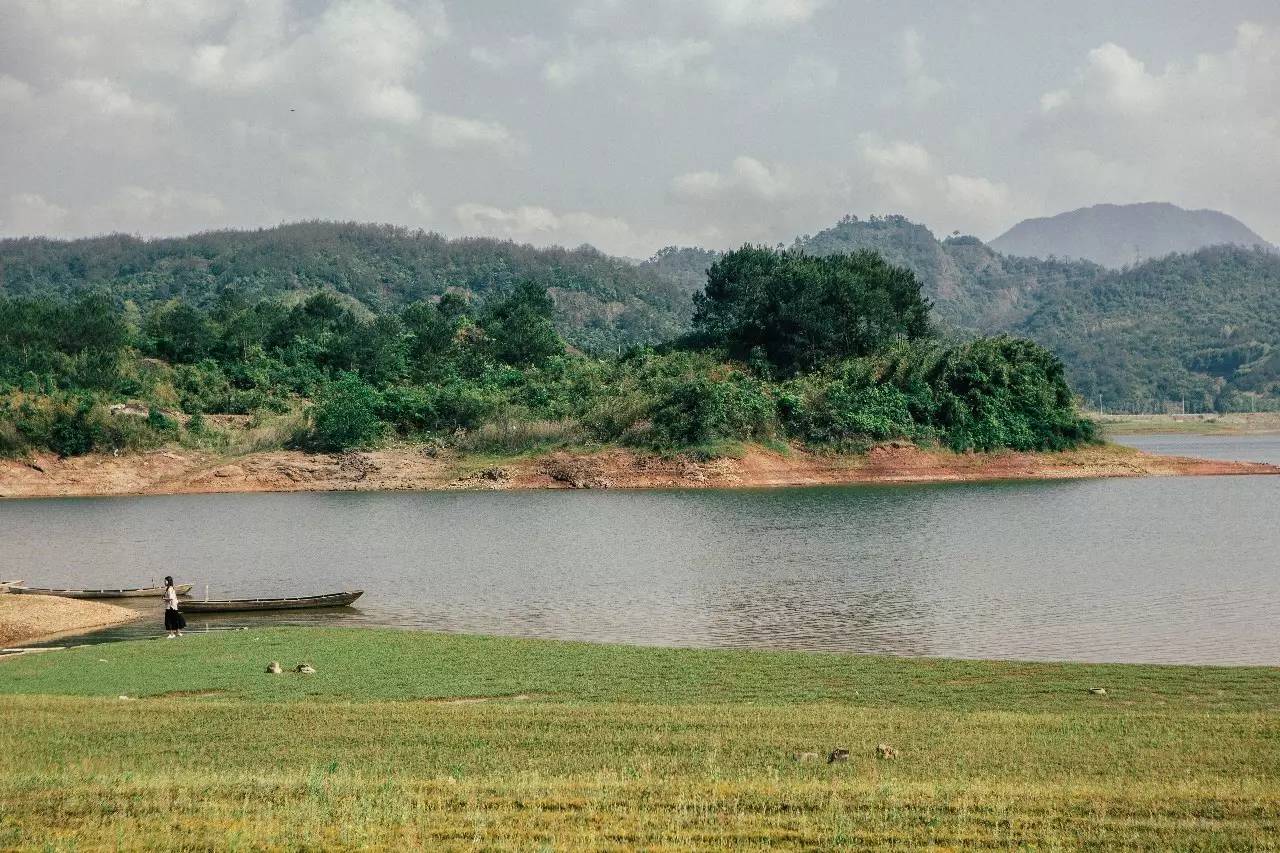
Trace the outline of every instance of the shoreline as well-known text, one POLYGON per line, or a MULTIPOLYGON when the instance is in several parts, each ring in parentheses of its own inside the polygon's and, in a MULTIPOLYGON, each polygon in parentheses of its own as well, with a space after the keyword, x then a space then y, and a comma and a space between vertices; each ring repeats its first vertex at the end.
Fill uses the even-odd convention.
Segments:
POLYGON ((1280 475, 1280 465, 1160 456, 1109 443, 1070 451, 1036 453, 1009 451, 963 454, 888 441, 861 455, 825 455, 792 448, 785 452, 750 444, 737 455, 702 461, 686 455, 667 456, 620 448, 555 452, 511 457, 426 455, 420 447, 402 446, 375 451, 320 455, 279 449, 229 457, 201 451, 170 449, 116 456, 100 454, 62 459, 46 454, 24 461, 0 460, 0 498, 123 496, 265 492, 725 488, 1043 480, 1155 476, 1280 475))
POLYGON ((11 648, 58 639, 77 636, 101 629, 130 623, 142 619, 142 614, 135 610, 95 600, 72 599, 53 596, 13 594, 7 593, 0 596, 0 648, 11 648))

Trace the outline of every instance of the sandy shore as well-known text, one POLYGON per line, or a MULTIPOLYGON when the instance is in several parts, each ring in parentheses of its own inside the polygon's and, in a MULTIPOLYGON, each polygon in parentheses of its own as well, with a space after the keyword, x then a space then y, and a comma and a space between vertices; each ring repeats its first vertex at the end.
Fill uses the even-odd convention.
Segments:
POLYGON ((890 442, 859 456, 827 456, 795 450, 786 453, 750 446, 740 457, 701 461, 682 456, 667 457, 620 449, 496 459, 427 455, 412 446, 337 455, 274 451, 227 458, 195 451, 171 450, 118 456, 94 455, 64 459, 46 456, 27 461, 0 460, 0 498, 250 492, 601 488, 713 488, 793 486, 840 484, 1062 479, 1108 477, 1252 474, 1280 474, 1280 467, 1266 464, 1155 456, 1112 444, 1059 453, 1019 453, 959 454, 890 442))
POLYGON ((96 601, 79 600, 50 596, 2 594, 0 598, 0 648, 73 634, 130 622, 139 618, 139 612, 130 609, 96 601))

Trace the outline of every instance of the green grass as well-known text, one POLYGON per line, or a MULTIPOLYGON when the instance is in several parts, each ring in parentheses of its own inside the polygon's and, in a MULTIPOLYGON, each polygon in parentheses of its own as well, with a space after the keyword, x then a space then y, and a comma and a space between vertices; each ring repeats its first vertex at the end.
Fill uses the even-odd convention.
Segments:
POLYGON ((893 659, 838 655, 653 649, 400 632, 289 629, 99 646, 0 662, 0 848, 468 847, 511 849, 890 846, 1199 849, 1276 849, 1280 831, 1280 669, 1066 665, 893 659), (792 753, 850 748, 848 763, 798 763, 792 753), (317 675, 266 675, 269 660, 315 663, 317 675), (899 748, 899 761, 876 760, 880 741, 899 748))

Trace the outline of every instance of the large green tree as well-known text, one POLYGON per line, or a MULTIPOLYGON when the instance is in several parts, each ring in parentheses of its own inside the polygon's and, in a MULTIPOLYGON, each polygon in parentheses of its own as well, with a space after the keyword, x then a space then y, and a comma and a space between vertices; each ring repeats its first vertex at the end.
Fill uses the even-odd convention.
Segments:
POLYGON ((930 302, 921 294, 921 284, 910 270, 888 264, 878 253, 866 251, 817 257, 798 251, 747 246, 722 256, 708 269, 706 291, 695 296, 694 327, 707 344, 725 347, 733 357, 747 358, 759 352, 784 373, 806 370, 833 360, 865 356, 882 349, 894 341, 931 337, 933 332, 929 317, 930 302))

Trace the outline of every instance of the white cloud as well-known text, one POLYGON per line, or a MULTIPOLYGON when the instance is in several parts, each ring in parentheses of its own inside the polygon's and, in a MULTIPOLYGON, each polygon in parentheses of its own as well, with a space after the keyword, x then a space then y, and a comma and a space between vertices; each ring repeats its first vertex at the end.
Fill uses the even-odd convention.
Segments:
POLYGON ((789 27, 809 21, 817 11, 826 5, 826 0, 701 0, 718 24, 729 27, 761 28, 768 29, 789 27))
POLYGON ((95 113, 102 116, 128 120, 150 119, 170 114, 171 110, 163 104, 142 101, 136 98, 119 84, 106 78, 78 78, 65 82, 63 89, 67 96, 75 102, 75 107, 85 113, 95 113))
POLYGON ((1280 190, 1275 152, 1280 150, 1280 28, 1244 23, 1237 28, 1234 44, 1220 52, 1203 54, 1155 69, 1124 47, 1110 42, 1088 52, 1074 79, 1041 95, 1029 140, 1043 152, 1047 189, 1063 209, 1103 201, 1169 200, 1187 206, 1226 209, 1249 223, 1277 225, 1274 202, 1280 190))
POLYGON ((549 51, 550 43, 532 33, 509 37, 497 45, 490 46, 482 45, 473 45, 467 53, 474 62, 495 71, 503 71, 509 68, 522 66, 537 61, 549 51))
POLYGON ((32 90, 29 84, 10 75, 0 73, 0 104, 6 104, 11 106, 24 105, 32 100, 32 90))
POLYGON ((909 100, 918 105, 922 105, 941 93, 945 87, 941 82, 928 73, 924 57, 922 37, 914 27, 907 27, 901 34, 900 56, 905 78, 905 92, 909 100))
POLYGON ((18 193, 9 196, 3 216, 0 216, 0 235, 53 234, 61 233, 64 224, 68 216, 67 209, 50 202, 37 193, 18 193))
POLYGON ((873 134, 863 134, 859 140, 858 150, 863 161, 872 166, 876 174, 925 176, 933 172, 933 163, 928 151, 918 143, 903 141, 884 142, 873 134))
POLYGON ((572 48, 566 53, 547 62, 543 70, 543 78, 556 88, 567 88, 591 78, 604 69, 616 70, 632 80, 640 83, 685 84, 714 88, 721 80, 721 75, 711 61, 714 46, 708 41, 696 39, 671 40, 654 36, 640 40, 608 41, 595 43, 585 48, 572 48))
POLYGON ((440 114, 430 116, 428 137, 435 146, 442 149, 464 149, 485 148, 505 154, 521 153, 524 149, 523 144, 503 125, 499 123, 440 114))
POLYGON ((673 179, 670 189, 678 199, 701 201, 731 197, 745 197, 758 200, 769 201, 782 197, 792 189, 791 182, 781 169, 770 167, 759 160, 748 156, 739 156, 733 162, 730 170, 726 173, 702 171, 683 174, 673 179))
POLYGON ((792 61, 785 73, 774 82, 771 89, 773 95, 781 100, 792 101, 802 101, 824 97, 836 87, 839 81, 839 69, 832 63, 819 57, 811 56, 801 56, 792 61))
POLYGON ((639 258, 647 257, 660 246, 679 242, 688 235, 669 230, 650 230, 638 229, 624 219, 581 211, 558 213, 544 206, 528 205, 506 208, 476 203, 466 203, 454 207, 453 214, 462 234, 485 236, 544 246, 555 245, 570 247, 588 244, 610 254, 639 258))

